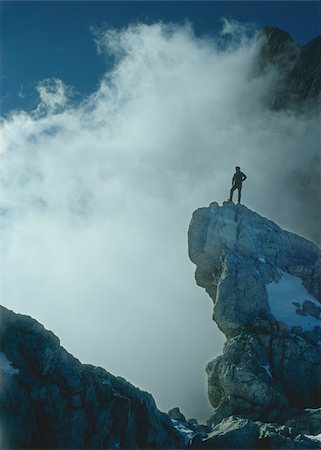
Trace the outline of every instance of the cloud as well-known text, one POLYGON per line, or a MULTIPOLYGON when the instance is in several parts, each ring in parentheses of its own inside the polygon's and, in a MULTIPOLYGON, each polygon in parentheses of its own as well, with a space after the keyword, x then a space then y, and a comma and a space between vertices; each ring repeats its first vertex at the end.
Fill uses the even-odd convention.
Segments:
POLYGON ((38 82, 37 86, 37 90, 40 98, 40 102, 35 112, 37 114, 55 113, 63 110, 67 106, 68 102, 67 94, 69 89, 62 81, 58 79, 53 78, 51 79, 46 79, 38 82))
POLYGON ((215 200, 221 202, 227 198, 235 165, 239 165, 248 176, 243 193, 244 203, 290 229, 310 237, 315 230, 312 206, 306 203, 300 185, 292 181, 306 175, 318 151, 319 139, 315 117, 268 111, 263 105, 274 77, 270 73, 254 78, 252 66, 256 51, 253 39, 243 38, 222 49, 221 39, 196 38, 190 25, 157 24, 151 25, 137 24, 122 30, 102 30, 96 38, 100 51, 113 56, 114 64, 101 81, 99 89, 77 106, 70 103, 64 81, 55 80, 39 82, 40 105, 34 114, 15 113, 1 122, 4 150, 2 155, 1 184, 2 195, 1 292, 6 306, 35 317, 59 335, 65 347, 83 361, 98 364, 151 392, 162 410, 179 405, 187 416, 209 417, 211 410, 207 401, 204 365, 208 360, 221 352, 224 339, 211 320, 211 302, 205 293, 194 284, 192 264, 188 261, 186 235, 192 211, 215 200))

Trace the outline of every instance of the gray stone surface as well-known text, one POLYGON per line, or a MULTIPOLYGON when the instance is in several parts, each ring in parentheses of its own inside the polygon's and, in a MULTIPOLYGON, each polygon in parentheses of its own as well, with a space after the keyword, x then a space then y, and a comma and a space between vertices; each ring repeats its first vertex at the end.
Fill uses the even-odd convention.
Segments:
POLYGON ((207 449, 236 449, 240 450, 257 449, 295 449, 299 450, 310 449, 316 450, 321 448, 321 442, 315 441, 303 435, 297 430, 288 426, 279 426, 241 418, 235 416, 231 416, 221 422, 214 429, 202 443, 202 448, 207 449))
MULTIPOLYGON (((216 426, 224 419, 234 414, 250 420, 284 424, 291 418, 300 414, 307 408, 317 408, 321 406, 321 331, 319 326, 307 331, 300 326, 289 326, 271 313, 266 286, 272 282, 279 282, 283 272, 300 278, 307 291, 320 301, 321 297, 321 251, 316 245, 292 233, 284 231, 276 224, 241 205, 226 202, 221 206, 214 202, 207 208, 201 208, 194 212, 189 231, 189 257, 196 265, 195 277, 197 284, 206 289, 213 301, 213 318, 227 338, 222 355, 207 364, 209 398, 214 408, 214 413, 209 423, 216 426)), ((308 300, 301 305, 308 319, 317 320, 318 306, 308 300)), ((300 316, 304 321, 306 316, 300 316)))
POLYGON ((310 435, 316 435, 321 434, 321 408, 317 409, 307 409, 300 412, 296 415, 287 420, 286 425, 293 427, 298 429, 305 434, 310 435))
POLYGON ((282 271, 300 278, 308 291, 321 301, 321 253, 319 248, 311 242, 292 233, 287 232, 271 221, 261 216, 242 205, 235 205, 231 202, 226 202, 221 206, 214 202, 208 208, 201 208, 195 211, 189 228, 189 257, 196 265, 195 279, 198 285, 205 288, 213 300, 214 304, 213 317, 219 327, 225 334, 230 336, 236 333, 250 321, 270 313, 267 297, 266 284, 280 279, 282 271))
POLYGON ((1 449, 47 448, 67 449, 138 448, 184 448, 183 438, 173 426, 169 417, 158 410, 151 395, 138 389, 123 379, 112 375, 102 368, 82 364, 59 345, 59 339, 32 318, 12 312, 0 306, 0 334, 1 350, 14 368, 20 370, 16 375, 0 369, 1 382, 0 401, 0 419, 2 436, 1 449))
POLYGON ((168 416, 172 419, 176 420, 180 422, 187 422, 186 418, 185 417, 181 412, 179 408, 180 407, 175 407, 168 411, 168 416))

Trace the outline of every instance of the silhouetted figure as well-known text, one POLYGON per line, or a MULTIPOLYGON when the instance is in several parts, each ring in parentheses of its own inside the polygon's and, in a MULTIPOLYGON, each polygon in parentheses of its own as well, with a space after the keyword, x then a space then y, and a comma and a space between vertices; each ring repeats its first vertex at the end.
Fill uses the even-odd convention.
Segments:
POLYGON ((232 187, 230 191, 230 201, 233 201, 233 193, 237 188, 238 192, 238 203, 240 203, 241 199, 242 182, 245 180, 246 180, 247 176, 243 173, 241 171, 239 165, 238 167, 237 165, 235 174, 233 175, 232 182, 232 187))

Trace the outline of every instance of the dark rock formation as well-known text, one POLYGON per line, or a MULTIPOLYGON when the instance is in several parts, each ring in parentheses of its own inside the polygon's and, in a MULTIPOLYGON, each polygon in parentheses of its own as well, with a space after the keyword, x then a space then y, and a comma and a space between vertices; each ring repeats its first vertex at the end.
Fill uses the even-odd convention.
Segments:
POLYGON ((265 71, 273 66, 275 67, 277 74, 272 92, 270 94, 270 106, 274 109, 308 110, 320 108, 321 90, 321 36, 317 37, 303 47, 299 46, 288 33, 277 28, 264 27, 257 37, 258 47, 257 68, 258 72, 265 71))
POLYGON ((184 440, 188 448, 200 448, 202 440, 212 431, 211 427, 209 425, 199 424, 197 420, 192 418, 187 420, 181 412, 178 407, 176 407, 167 412, 172 421, 176 429, 184 436, 184 440))
POLYGON ((82 364, 59 345, 59 339, 35 320, 0 307, 1 339, 0 367, 1 381, 0 404, 0 418, 2 438, 1 449, 55 449, 150 448, 184 448, 184 443, 181 435, 177 432, 168 416, 158 410, 151 395, 136 388, 122 378, 113 376, 102 368, 82 364))
MULTIPOLYGON (((298 45, 288 33, 277 28, 264 27, 257 37, 257 52, 254 64, 253 74, 254 78, 263 74, 268 84, 263 101, 264 106, 273 111, 285 112, 288 118, 295 116, 299 122, 310 124, 312 130, 318 130, 320 126, 321 100, 321 36, 317 37, 307 44, 303 46, 298 45)), ((313 241, 321 245, 321 203, 317 194, 320 190, 321 162, 320 140, 316 137, 315 141, 309 145, 309 157, 305 159, 304 164, 298 166, 285 174, 285 189, 292 192, 294 198, 299 199, 301 212, 308 226, 300 225, 313 241)), ((311 135, 311 131, 307 131, 307 140, 311 135)), ((304 146, 301 153, 305 153, 304 146)))
POLYGON ((181 422, 187 422, 186 418, 185 417, 181 412, 179 409, 179 407, 175 407, 168 411, 168 416, 173 420, 175 420, 181 422))
MULTIPOLYGON (((309 429, 312 435, 321 433, 321 421, 317 426, 315 419, 319 413, 312 409, 313 414, 304 408, 317 408, 321 406, 321 349, 320 344, 321 250, 312 243, 292 233, 286 232, 272 222, 251 211, 244 206, 227 202, 221 207, 215 202, 207 208, 201 208, 194 212, 189 231, 189 256, 196 265, 195 277, 197 284, 206 289, 214 303, 213 318, 227 338, 222 355, 207 364, 209 398, 215 410, 209 423, 216 425, 229 416, 236 415, 248 420, 297 425, 299 434, 301 424, 305 423, 303 432, 309 429), (303 311, 305 315, 297 314, 298 309, 303 311)), ((256 435, 259 426, 255 425, 256 435)))

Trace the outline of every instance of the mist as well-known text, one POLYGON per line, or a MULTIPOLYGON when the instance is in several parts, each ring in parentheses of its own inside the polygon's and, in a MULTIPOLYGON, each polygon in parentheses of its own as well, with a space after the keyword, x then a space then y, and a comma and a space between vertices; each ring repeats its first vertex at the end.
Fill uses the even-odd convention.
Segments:
POLYGON ((222 351, 224 337, 211 319, 212 305, 209 297, 194 281, 194 267, 187 256, 187 230, 193 211, 214 201, 222 202, 227 199, 235 166, 239 165, 248 178, 243 187, 242 200, 245 205, 290 230, 307 237, 315 236, 321 225, 314 220, 316 195, 296 181, 305 178, 319 156, 320 143, 317 116, 267 110, 265 101, 276 75, 272 72, 253 77, 253 64, 256 53, 255 37, 249 37, 241 26, 226 22, 221 34, 214 38, 196 38, 190 24, 180 26, 171 24, 133 25, 124 30, 102 29, 94 34, 100 56, 113 61, 95 93, 76 105, 72 101, 72 87, 57 79, 38 80, 39 106, 31 113, 15 111, 1 121, 1 260, 1 303, 14 311, 32 316, 57 335, 66 349, 83 362, 99 365, 152 393, 159 408, 165 411, 178 405, 186 416, 205 420, 212 414, 206 391, 205 364, 222 351))

